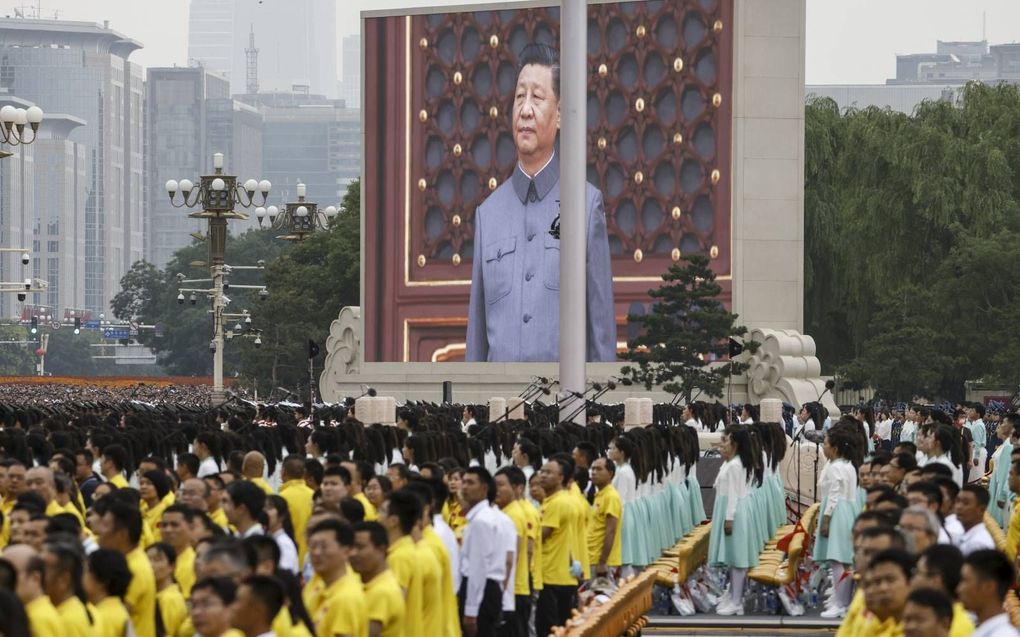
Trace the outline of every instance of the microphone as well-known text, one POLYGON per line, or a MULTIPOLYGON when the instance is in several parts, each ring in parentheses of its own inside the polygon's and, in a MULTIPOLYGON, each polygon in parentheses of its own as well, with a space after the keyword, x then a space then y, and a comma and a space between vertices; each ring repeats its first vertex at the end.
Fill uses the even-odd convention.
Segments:
POLYGON ((366 396, 372 397, 376 397, 377 393, 376 389, 372 387, 363 385, 362 387, 366 387, 366 390, 360 395, 356 398, 360 398, 366 396))
POLYGON ((825 382, 825 388, 823 392, 819 394, 818 401, 820 401, 826 394, 835 389, 836 383, 834 379, 830 379, 825 382))
POLYGON ((603 389, 601 384, 597 382, 593 382, 592 385, 592 389, 596 392, 602 391, 602 389, 603 389))
POLYGON ((617 387, 616 383, 611 379, 607 381, 607 386, 609 390, 615 390, 617 387))

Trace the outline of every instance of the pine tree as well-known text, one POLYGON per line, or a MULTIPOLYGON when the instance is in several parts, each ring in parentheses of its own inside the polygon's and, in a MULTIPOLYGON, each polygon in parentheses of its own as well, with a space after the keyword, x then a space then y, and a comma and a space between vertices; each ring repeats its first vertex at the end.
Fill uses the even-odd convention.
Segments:
MULTIPOLYGON (((728 311, 718 298, 722 290, 709 266, 709 259, 701 255, 692 255, 683 258, 662 276, 664 284, 659 288, 648 292, 654 300, 650 314, 627 317, 641 328, 638 336, 630 341, 627 359, 638 364, 622 368, 622 373, 648 390, 660 385, 665 392, 681 396, 687 402, 700 396, 717 398, 722 396, 729 376, 742 374, 748 369, 748 364, 731 359, 740 347, 731 348, 731 343, 747 334, 746 327, 736 325, 737 315, 728 311)), ((756 351, 758 344, 750 341, 741 347, 746 351, 756 351)))

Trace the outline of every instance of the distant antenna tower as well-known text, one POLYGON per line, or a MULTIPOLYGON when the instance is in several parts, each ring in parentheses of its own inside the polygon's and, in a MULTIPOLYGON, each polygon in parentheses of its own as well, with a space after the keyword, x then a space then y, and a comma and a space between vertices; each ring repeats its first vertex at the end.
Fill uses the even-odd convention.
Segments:
POLYGON ((253 26, 252 24, 249 36, 249 47, 245 50, 246 56, 246 92, 251 95, 258 94, 259 90, 258 75, 258 54, 259 50, 255 47, 255 39, 253 26))

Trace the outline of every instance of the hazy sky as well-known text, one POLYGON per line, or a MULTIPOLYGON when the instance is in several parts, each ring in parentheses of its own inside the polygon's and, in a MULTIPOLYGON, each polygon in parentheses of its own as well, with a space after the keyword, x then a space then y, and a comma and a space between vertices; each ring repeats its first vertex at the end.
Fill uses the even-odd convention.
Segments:
MULTIPOLYGON (((808 84, 857 83, 881 83, 895 74, 895 54, 934 51, 936 40, 975 40, 981 38, 983 19, 986 15, 987 39, 994 44, 1020 40, 1020 0, 807 0, 807 31, 806 76, 808 84)), ((111 27, 142 43, 146 47, 131 58, 144 66, 166 66, 186 64, 188 0, 0 0, 0 15, 13 15, 14 8, 41 2, 44 18, 59 10, 61 19, 96 21, 110 20, 111 27)), ((358 27, 358 15, 362 9, 382 9, 413 6, 438 6, 465 3, 459 0, 338 0, 338 36, 354 33, 358 27)), ((267 2, 285 2, 289 0, 263 0, 267 2)))

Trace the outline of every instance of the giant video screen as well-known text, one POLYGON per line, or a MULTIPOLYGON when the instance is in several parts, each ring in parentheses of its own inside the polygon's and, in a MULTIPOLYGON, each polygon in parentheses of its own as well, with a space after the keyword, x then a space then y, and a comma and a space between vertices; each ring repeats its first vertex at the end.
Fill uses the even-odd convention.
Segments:
MULTIPOLYGON (((491 11, 483 7, 363 15, 363 305, 365 362, 546 362, 558 360, 559 320, 559 73, 559 8, 539 6, 491 11)), ((650 311, 648 290, 659 285, 663 273, 684 254, 707 254, 729 301, 731 264, 732 0, 688 0, 595 4, 589 5, 587 83, 587 336, 589 361, 616 361, 634 330, 626 316, 650 311)))

